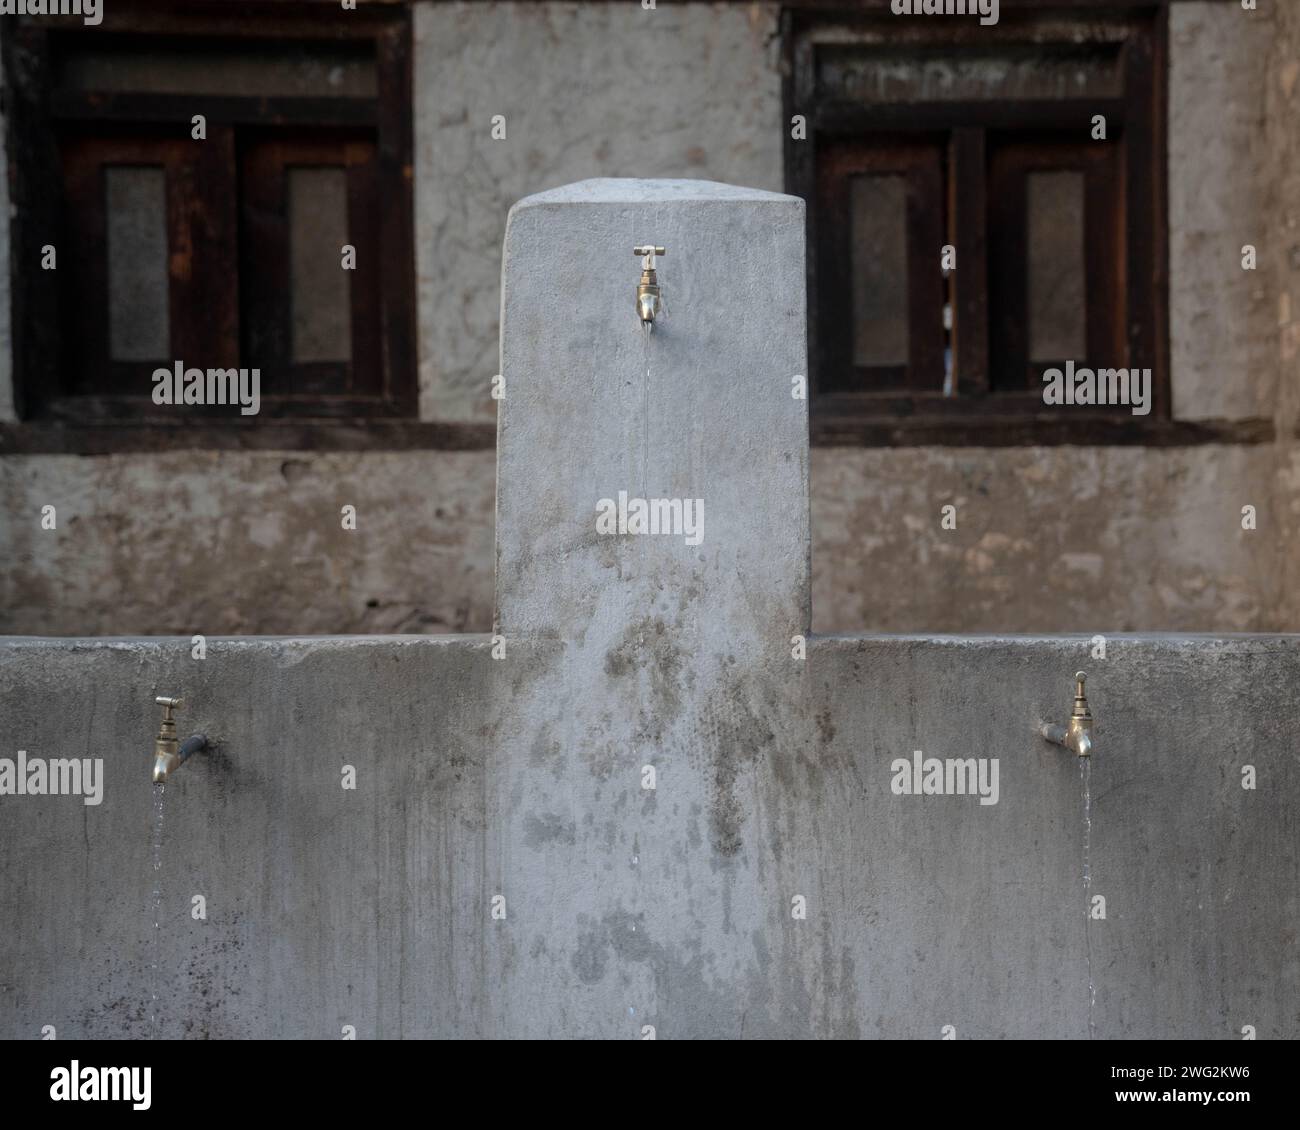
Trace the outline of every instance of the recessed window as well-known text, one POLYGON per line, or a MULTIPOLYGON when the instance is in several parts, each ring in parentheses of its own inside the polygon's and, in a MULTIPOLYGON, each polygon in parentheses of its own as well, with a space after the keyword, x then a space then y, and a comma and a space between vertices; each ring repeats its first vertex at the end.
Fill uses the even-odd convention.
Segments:
MULTIPOLYGON (((259 368, 262 416, 335 418, 411 416, 415 413, 413 255, 410 236, 409 13, 400 7, 366 13, 341 10, 282 16, 257 5, 255 35, 231 32, 242 8, 236 4, 220 12, 150 11, 148 20, 121 19, 122 30, 77 31, 38 20, 17 20, 7 68, 16 161, 14 261, 38 265, 47 244, 56 247, 57 271, 24 270, 15 352, 23 417, 73 420, 178 419, 174 409, 152 403, 153 373, 158 367, 259 368)), ((197 406, 192 413, 239 422, 239 413, 197 406)))
MULTIPOLYGON (((959 427, 976 417, 983 428, 1044 413, 1043 375, 1071 360, 1079 366, 1151 368, 1155 393, 1153 420, 1169 414, 1164 250, 1162 13, 1082 12, 1074 19, 1065 5, 1049 13, 1005 12, 998 25, 973 31, 960 21, 826 16, 804 11, 788 14, 789 112, 806 117, 807 137, 787 140, 787 187, 809 201, 809 284, 814 421, 927 418, 959 427)), ((1130 415, 1123 406, 1095 410, 1130 415)))

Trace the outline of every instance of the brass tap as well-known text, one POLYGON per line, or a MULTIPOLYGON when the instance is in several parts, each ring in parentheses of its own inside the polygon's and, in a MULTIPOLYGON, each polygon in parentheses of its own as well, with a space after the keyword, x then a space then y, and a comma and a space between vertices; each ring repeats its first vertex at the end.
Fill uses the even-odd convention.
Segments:
POLYGON ((156 703, 163 706, 163 715, 154 745, 155 760, 152 778, 155 784, 165 782, 169 774, 177 767, 179 743, 173 713, 182 703, 182 698, 160 697, 155 698, 156 703))
POLYGON ((634 247, 634 255, 642 257, 642 274, 637 288, 636 303, 637 314, 643 325, 652 331, 655 319, 662 309, 661 290, 657 282, 656 257, 666 255, 665 247, 648 244, 634 247))
POLYGON ((1044 724, 1039 728, 1042 737, 1066 748, 1080 757, 1087 757, 1091 755, 1093 745, 1092 741, 1093 719, 1085 694, 1086 672, 1080 671, 1075 674, 1076 684, 1074 702, 1068 725, 1044 724))
POLYGON ((182 743, 178 741, 173 711, 181 706, 183 699, 158 696, 155 700, 163 709, 163 715, 154 745, 154 765, 151 778, 154 784, 165 783, 170 774, 176 771, 193 754, 208 748, 209 742, 205 735, 197 733, 190 736, 182 743))

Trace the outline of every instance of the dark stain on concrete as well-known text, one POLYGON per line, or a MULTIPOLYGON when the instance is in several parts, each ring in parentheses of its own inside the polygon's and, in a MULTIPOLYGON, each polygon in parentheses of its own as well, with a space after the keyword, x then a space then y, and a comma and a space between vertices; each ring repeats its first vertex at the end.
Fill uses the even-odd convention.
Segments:
POLYGON ((773 747, 775 740, 773 729, 754 707, 743 685, 734 682, 705 709, 699 728, 701 738, 705 741, 711 760, 709 815, 712 847, 719 855, 736 856, 743 847, 742 828, 747 814, 736 787, 742 772, 773 747))
POLYGON ((608 962, 608 942, 605 930, 601 927, 580 933, 571 964, 576 974, 584 984, 595 984, 603 979, 608 962))
POLYGON ((559 740, 554 737, 551 724, 544 724, 538 731, 529 749, 529 761, 532 766, 549 768, 555 777, 560 777, 564 763, 563 751, 559 740))
POLYGON ((816 714, 816 723, 819 740, 824 745, 829 745, 833 740, 837 731, 832 719, 830 708, 825 708, 816 714))
POLYGON ((772 1037, 811 1034, 809 1002, 794 995, 789 1001, 777 1002, 769 988, 770 957, 761 954, 763 969, 753 965, 744 976, 745 990, 738 994, 730 984, 719 987, 713 975, 713 955, 697 946, 686 946, 684 953, 655 940, 648 933, 644 914, 631 912, 620 906, 603 915, 597 925, 585 920, 571 964, 584 983, 591 984, 603 979, 612 962, 616 976, 629 962, 646 967, 653 973, 657 1013, 642 1009, 640 1000, 627 1002, 638 1011, 630 1023, 637 1035, 643 1022, 655 1025, 661 1037, 694 1038, 729 1036, 772 1037))
POLYGON ((604 672, 612 678, 625 678, 640 669, 648 669, 656 713, 677 714, 680 709, 680 681, 683 665, 683 654, 673 641, 678 635, 659 617, 646 617, 630 625, 619 642, 605 654, 604 672))
POLYGON ((535 814, 530 812, 525 819, 525 842, 528 847, 537 850, 547 844, 556 842, 573 845, 576 839, 576 827, 573 821, 567 821, 559 815, 554 813, 535 814))

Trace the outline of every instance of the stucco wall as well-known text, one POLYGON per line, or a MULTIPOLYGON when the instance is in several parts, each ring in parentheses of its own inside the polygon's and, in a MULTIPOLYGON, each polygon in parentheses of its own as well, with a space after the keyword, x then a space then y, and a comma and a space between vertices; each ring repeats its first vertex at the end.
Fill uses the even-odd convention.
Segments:
POLYGON ((1124 447, 812 451, 814 628, 832 632, 843 621, 881 631, 1134 631, 1156 623, 1164 630, 1275 631, 1281 546, 1272 498, 1273 448, 1269 445, 1196 447, 1153 451, 1124 447), (1243 531, 1241 507, 1250 503, 1260 512, 1258 529, 1243 531), (941 506, 956 506, 956 529, 941 528, 941 506))
POLYGON ((502 235, 509 206, 526 195, 590 177, 695 177, 781 192, 783 186, 781 108, 775 4, 665 4, 649 12, 637 4, 519 3, 426 3, 416 6, 416 151, 417 262, 421 311, 420 372, 422 413, 448 419, 494 419, 489 380, 498 371, 497 336, 502 235), (491 139, 493 115, 506 117, 506 139, 491 139))
POLYGON ((1294 125, 1300 117, 1300 11, 1296 5, 1277 5, 1268 70, 1263 79, 1267 100, 1266 126, 1268 145, 1263 167, 1267 183, 1266 207, 1269 260, 1273 268, 1274 291, 1270 294, 1271 327, 1269 337, 1278 374, 1278 392, 1275 415, 1277 435, 1278 522, 1281 538, 1278 619, 1289 624, 1300 624, 1300 445, 1296 442, 1300 421, 1300 138, 1294 125))
POLYGON ((1170 250, 1169 277, 1170 328, 1174 415, 1179 418, 1270 416, 1277 381, 1270 321, 1275 278, 1268 257, 1267 175, 1262 175, 1268 143, 1264 120, 1267 88, 1260 75, 1270 54, 1275 21, 1268 12, 1244 12, 1234 3, 1179 3, 1171 6, 1168 109, 1170 250), (1265 261, 1259 271, 1242 270, 1242 247, 1253 245, 1265 261))
MULTIPOLYGON (((1272 447, 815 450, 813 459, 814 625, 819 631, 1184 629, 1279 630, 1300 626, 1300 555, 1284 552, 1300 526, 1300 461, 1284 443, 1272 447), (959 503, 958 530, 939 529, 939 506, 959 503), (1242 532, 1240 506, 1255 505, 1260 528, 1242 532)), ((0 630, 64 633, 219 631, 487 630, 493 457, 446 454, 314 456, 230 452, 187 459, 143 454, 108 458, 0 457, 0 543, 11 548, 0 610, 0 630), (207 551, 160 600, 158 579, 176 575, 168 542, 189 516, 207 551), (369 515, 365 540, 333 541, 339 493, 369 515), (415 567, 406 534, 412 526, 442 546, 446 572, 415 567), (310 507, 283 507, 294 498, 279 468, 306 464, 310 507), (50 502, 81 519, 54 533, 39 531, 40 507, 50 502), (170 486, 181 466, 187 506, 179 509, 170 486)), ((507 209, 517 197, 591 174, 685 175, 780 189, 782 142, 775 5, 625 5, 419 3, 415 23, 416 206, 421 417, 490 421, 489 381, 497 369, 500 251, 507 209), (492 115, 506 116, 506 140, 491 139, 492 115)), ((1295 19, 1272 6, 1255 13, 1208 1, 1172 5, 1170 100, 1170 306, 1175 411, 1184 418, 1278 416, 1283 434, 1295 428, 1294 376, 1300 297, 1286 291, 1294 277, 1295 19), (1240 246, 1260 245, 1261 270, 1240 271, 1240 246)), ((0 362, 0 415, 6 403, 6 359, 0 362)))
POLYGON ((0 458, 0 492, 6 508, 5 567, 0 573, 0 630, 11 633, 72 634, 79 628, 108 636, 140 624, 153 633, 251 634, 353 632, 453 632, 490 625, 493 558, 494 453, 284 453, 210 452, 100 457, 44 456, 0 458), (39 516, 45 504, 56 506, 58 529, 42 530, 39 516), (356 507, 356 530, 343 529, 342 508, 356 507))

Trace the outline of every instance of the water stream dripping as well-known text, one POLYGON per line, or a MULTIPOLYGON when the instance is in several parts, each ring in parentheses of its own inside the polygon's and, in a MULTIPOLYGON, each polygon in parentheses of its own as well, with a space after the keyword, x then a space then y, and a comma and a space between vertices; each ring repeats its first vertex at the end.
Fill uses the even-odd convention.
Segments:
POLYGON ((651 376, 651 337, 648 331, 643 334, 643 353, 645 360, 645 373, 642 391, 642 414, 641 480, 640 489, 641 497, 648 497, 647 490, 648 466, 650 447, 651 376))
POLYGON ((1085 942, 1088 973, 1089 1003, 1088 1023, 1090 1040, 1095 1038, 1095 1021, 1094 1017, 1096 994, 1092 965, 1090 925, 1091 917, 1091 882, 1090 859, 1091 822, 1090 772, 1091 757, 1079 757, 1080 773, 1083 789, 1083 878, 1085 929, 1085 942))
POLYGON ((154 920, 151 945, 150 982, 151 994, 149 1039, 156 1039, 158 987, 158 973, 161 945, 160 935, 162 892, 161 867, 162 857, 163 809, 165 782, 154 786, 151 836, 153 916, 154 920))

